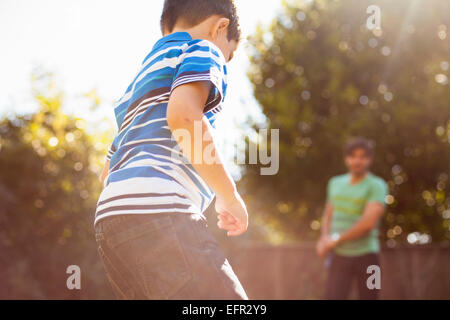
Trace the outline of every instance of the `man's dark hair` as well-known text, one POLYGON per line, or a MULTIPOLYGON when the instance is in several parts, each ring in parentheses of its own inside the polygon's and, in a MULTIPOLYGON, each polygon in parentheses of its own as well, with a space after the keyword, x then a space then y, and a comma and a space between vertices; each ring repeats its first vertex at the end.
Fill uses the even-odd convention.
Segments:
POLYGON ((347 156, 352 155, 354 151, 361 149, 365 151, 365 152, 369 157, 373 157, 375 153, 375 143, 372 141, 364 138, 358 137, 360 138, 355 138, 348 141, 344 148, 344 155, 347 156))
POLYGON ((167 31, 172 32, 175 25, 180 19, 189 26, 195 26, 213 15, 218 15, 229 19, 230 23, 228 27, 228 40, 240 40, 241 33, 239 25, 239 20, 234 2, 234 0, 165 0, 160 23, 162 32, 167 31))

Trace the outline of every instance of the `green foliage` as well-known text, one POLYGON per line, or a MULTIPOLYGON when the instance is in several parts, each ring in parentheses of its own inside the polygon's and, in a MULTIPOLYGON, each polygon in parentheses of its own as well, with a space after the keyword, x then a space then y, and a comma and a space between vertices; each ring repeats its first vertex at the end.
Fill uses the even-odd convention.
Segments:
POLYGON ((62 113, 63 95, 55 86, 49 74, 34 78, 35 90, 34 97, 40 107, 38 112, 24 116, 17 116, 12 119, 3 119, 0 123, 0 223, 0 263, 1 267, 0 272, 0 298, 76 298, 109 297, 110 292, 97 253, 93 227, 93 217, 100 188, 95 165, 102 152, 97 148, 94 140, 84 132, 85 121, 62 113), (66 286, 66 268, 70 265, 79 265, 82 273, 82 290, 69 291, 66 286))
POLYGON ((289 2, 267 30, 260 28, 251 39, 249 76, 254 88, 254 94, 268 119, 268 127, 280 130, 280 172, 273 176, 259 176, 259 166, 248 166, 241 186, 246 192, 252 214, 264 219, 265 223, 285 233, 283 240, 313 238, 318 235, 319 220, 325 199, 326 184, 329 178, 345 170, 342 159, 342 146, 350 136, 365 136, 377 142, 377 154, 373 172, 388 181, 392 197, 388 199, 391 203, 384 220, 382 237, 403 241, 409 233, 416 231, 429 234, 434 241, 450 240, 450 201, 448 184, 450 155, 450 93, 448 82, 450 47, 450 21, 448 1, 379 1, 347 0, 338 1, 289 2), (370 31, 366 28, 366 7, 375 3, 381 8, 382 30, 370 31))

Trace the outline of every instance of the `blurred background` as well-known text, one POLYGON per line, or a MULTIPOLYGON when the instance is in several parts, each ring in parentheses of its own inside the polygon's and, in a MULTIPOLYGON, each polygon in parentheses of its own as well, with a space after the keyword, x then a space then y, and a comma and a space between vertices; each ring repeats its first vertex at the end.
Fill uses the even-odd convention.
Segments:
MULTIPOLYGON (((388 181, 390 192, 386 199, 388 206, 381 228, 382 256, 382 299, 450 298, 450 86, 450 3, 446 0, 317 0, 265 1, 262 7, 257 0, 236 0, 245 37, 229 68, 229 93, 217 133, 234 176, 249 208, 251 225, 247 234, 230 240, 215 227, 214 209, 207 213, 212 231, 221 243, 250 297, 254 299, 318 299, 322 297, 324 276, 323 263, 314 253, 314 241, 318 238, 328 179, 345 171, 342 159, 342 146, 350 136, 364 136, 376 141, 377 151, 373 172, 388 181), (234 147, 242 138, 249 144, 258 142, 255 134, 259 128, 280 129, 280 170, 276 176, 260 176, 260 165, 236 165, 235 154, 247 152, 234 147), (377 4, 381 10, 381 29, 371 31, 366 28, 367 6, 377 4)), ((106 1, 0 0, 0 7, 0 172, 0 299, 108 299, 113 297, 97 253, 93 231, 93 220, 97 198, 101 188, 98 178, 107 149, 116 131, 113 115, 113 102, 120 97, 156 40, 160 37, 159 22, 163 0, 106 1), (68 290, 66 268, 70 265, 79 265, 82 273, 82 290, 68 290)))

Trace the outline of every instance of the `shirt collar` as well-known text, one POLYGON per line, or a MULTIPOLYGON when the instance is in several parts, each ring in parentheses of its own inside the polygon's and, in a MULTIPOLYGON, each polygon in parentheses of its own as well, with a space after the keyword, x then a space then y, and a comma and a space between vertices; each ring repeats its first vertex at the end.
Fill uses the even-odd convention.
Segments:
POLYGON ((192 40, 192 38, 189 33, 185 32, 175 32, 165 36, 156 42, 153 48, 153 49, 157 49, 158 48, 164 44, 168 42, 179 41, 188 41, 192 40))

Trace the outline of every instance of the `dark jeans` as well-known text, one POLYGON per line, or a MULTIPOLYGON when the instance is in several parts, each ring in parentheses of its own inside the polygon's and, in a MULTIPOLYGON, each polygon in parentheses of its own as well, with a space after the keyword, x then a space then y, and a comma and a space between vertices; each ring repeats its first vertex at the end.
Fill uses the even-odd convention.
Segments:
POLYGON ((369 289, 367 286, 367 279, 371 276, 367 272, 368 266, 373 265, 379 266, 379 258, 377 254, 370 254, 354 257, 341 256, 333 253, 327 258, 328 276, 326 287, 325 298, 331 300, 343 300, 348 298, 353 281, 357 281, 358 296, 360 300, 374 300, 378 299, 380 289, 369 289))
POLYGON ((220 249, 216 241, 208 231, 205 219, 199 215, 169 213, 154 215, 124 215, 106 218, 98 222, 96 228, 96 236, 100 255, 107 273, 108 278, 118 299, 215 299, 224 300, 247 299, 245 292, 227 260, 220 249))

